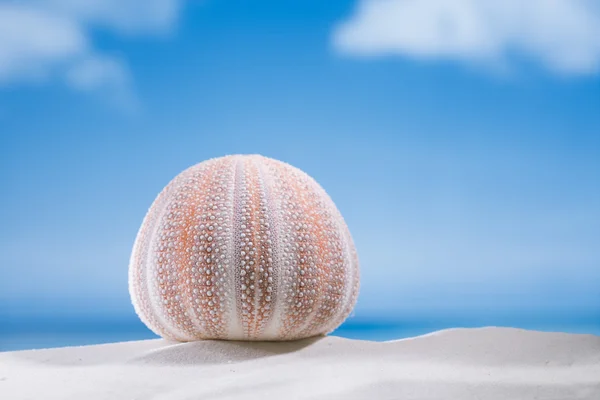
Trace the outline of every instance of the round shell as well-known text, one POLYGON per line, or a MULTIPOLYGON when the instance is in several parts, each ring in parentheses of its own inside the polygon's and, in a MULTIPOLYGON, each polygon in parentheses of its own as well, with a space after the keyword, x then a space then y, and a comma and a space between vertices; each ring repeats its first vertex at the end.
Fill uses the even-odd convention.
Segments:
POLYGON ((326 192, 307 174, 285 163, 257 155, 235 155, 205 161, 186 170, 173 179, 157 197, 147 214, 137 235, 129 265, 129 290, 135 310, 145 324, 159 336, 180 341, 207 339, 252 340, 292 340, 329 333, 340 325, 353 309, 359 291, 359 263, 350 233, 341 215, 326 192))

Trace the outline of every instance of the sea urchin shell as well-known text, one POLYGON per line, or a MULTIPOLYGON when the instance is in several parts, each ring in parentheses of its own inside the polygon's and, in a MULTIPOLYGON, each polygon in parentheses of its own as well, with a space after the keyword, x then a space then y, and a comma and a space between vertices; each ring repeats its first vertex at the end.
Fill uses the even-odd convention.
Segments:
POLYGON ((136 312, 147 326, 160 336, 181 341, 205 339, 253 340, 291 340, 328 333, 337 328, 350 313, 356 301, 359 287, 359 263, 351 236, 341 215, 325 191, 307 174, 285 163, 256 155, 235 155, 205 161, 186 170, 173 179, 154 201, 143 222, 136 239, 129 266, 129 290, 136 312))

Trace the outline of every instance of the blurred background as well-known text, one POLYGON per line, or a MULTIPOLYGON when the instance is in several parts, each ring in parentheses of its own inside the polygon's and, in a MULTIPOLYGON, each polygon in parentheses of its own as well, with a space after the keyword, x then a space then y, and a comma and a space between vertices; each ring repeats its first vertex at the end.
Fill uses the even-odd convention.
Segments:
POLYGON ((209 158, 238 153, 258 153, 290 163, 314 177, 329 193, 349 224, 361 259, 362 289, 354 315, 335 333, 342 336, 378 340, 401 338, 450 327, 495 325, 564 332, 600 333, 600 8, 597 2, 585 0, 480 1, 334 0, 185 1, 181 0, 0 0, 0 351, 133 340, 155 337, 136 317, 128 296, 127 273, 130 250, 145 213, 159 191, 181 170, 209 158))

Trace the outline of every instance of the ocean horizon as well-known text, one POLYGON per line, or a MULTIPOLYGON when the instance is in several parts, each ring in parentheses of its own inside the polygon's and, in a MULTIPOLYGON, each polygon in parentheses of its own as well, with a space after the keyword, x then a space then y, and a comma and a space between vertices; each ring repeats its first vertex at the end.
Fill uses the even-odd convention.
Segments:
MULTIPOLYGON (((7 316, 0 319, 0 352, 62 347, 90 345, 139 340, 154 339, 159 338, 134 316, 104 316, 100 317, 66 316, 55 316, 25 317, 7 316)), ((345 338, 376 341, 385 341, 409 338, 451 328, 474 328, 488 326, 500 326, 542 331, 600 335, 600 319, 596 313, 579 315, 571 314, 560 318, 550 315, 525 316, 521 315, 509 315, 501 317, 470 316, 426 315, 418 318, 370 319, 355 317, 349 319, 331 334, 345 338)))

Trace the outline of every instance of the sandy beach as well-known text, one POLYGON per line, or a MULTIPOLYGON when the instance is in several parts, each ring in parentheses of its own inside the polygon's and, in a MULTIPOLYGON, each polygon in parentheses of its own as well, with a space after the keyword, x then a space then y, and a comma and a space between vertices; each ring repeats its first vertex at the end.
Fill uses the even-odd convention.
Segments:
POLYGON ((278 343, 207 341, 175 344, 161 339, 90 346, 0 353, 0 398, 8 400, 25 399, 346 399, 584 399, 600 400, 600 336, 528 331, 509 328, 479 328, 446 330, 410 339, 386 342, 373 342, 345 339, 333 336, 278 343))

